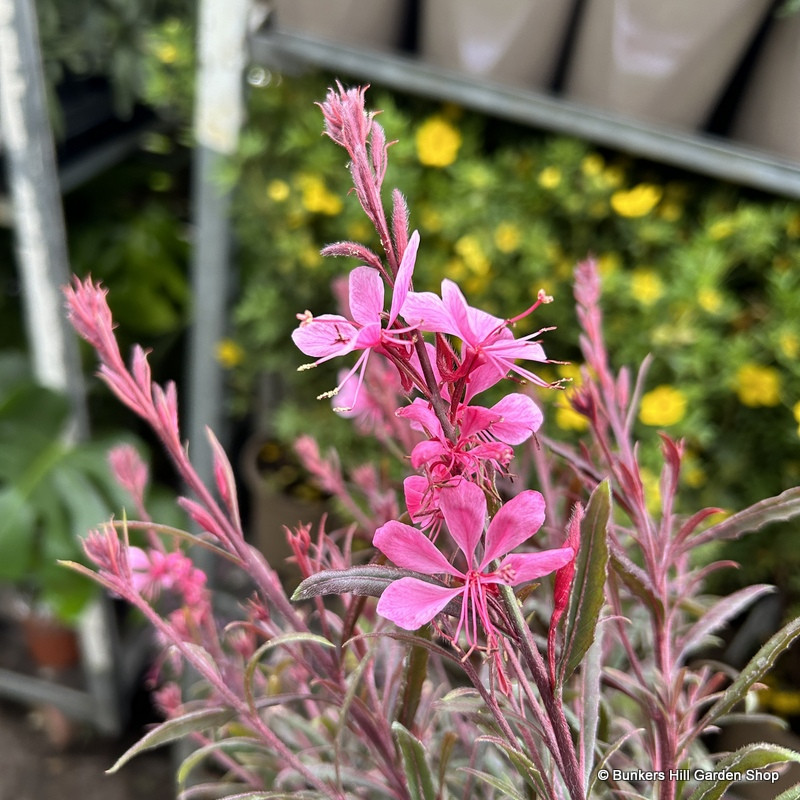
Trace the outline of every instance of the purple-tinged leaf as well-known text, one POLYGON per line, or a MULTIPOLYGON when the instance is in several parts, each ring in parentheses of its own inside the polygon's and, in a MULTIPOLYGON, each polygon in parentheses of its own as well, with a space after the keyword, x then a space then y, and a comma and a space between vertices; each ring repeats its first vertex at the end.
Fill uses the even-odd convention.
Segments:
MULTIPOLYGON (((361 565, 339 570, 323 570, 302 581, 293 594, 291 599, 296 602, 310 599, 317 596, 349 593, 362 596, 381 597, 385 589, 392 583, 404 577, 413 577, 436 586, 444 587, 443 583, 432 576, 408 570, 379 565, 361 565)), ((454 616, 460 615, 461 600, 457 598, 444 608, 442 612, 454 616)))
POLYGON ((763 500, 735 514, 723 521, 699 533, 691 539, 693 548, 711 541, 736 539, 746 533, 753 532, 770 523, 788 520, 800 514, 800 487, 795 487, 785 491, 779 495, 763 500))
POLYGON ((763 584, 747 587, 732 594, 722 598, 712 605, 678 642, 680 650, 679 661, 685 658, 687 654, 703 644, 706 637, 723 627, 734 617, 758 598, 768 593, 775 591, 775 587, 763 584))
POLYGON ((688 800, 720 800, 725 794, 727 789, 734 781, 736 775, 744 773, 748 770, 763 770, 767 767, 772 765, 791 762, 800 763, 800 753, 778 745, 766 743, 759 743, 746 746, 730 754, 714 765, 713 772, 723 776, 702 781, 688 800))
POLYGON ((663 604, 656 594, 650 576, 627 556, 622 548, 611 543, 610 548, 610 554, 611 565, 615 573, 622 581, 630 592, 637 598, 641 600, 659 617, 663 612, 663 604))
POLYGON ((576 558, 574 575, 566 619, 563 647, 558 666, 558 680, 562 686, 579 664, 594 639, 600 611, 604 602, 608 562, 607 531, 611 507, 611 495, 608 481, 604 481, 592 493, 581 524, 580 546, 576 558))

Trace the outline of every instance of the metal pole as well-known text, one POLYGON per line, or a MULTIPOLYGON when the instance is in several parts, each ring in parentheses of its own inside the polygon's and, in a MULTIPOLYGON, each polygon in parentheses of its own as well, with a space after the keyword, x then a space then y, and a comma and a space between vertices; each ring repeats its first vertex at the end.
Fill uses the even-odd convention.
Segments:
POLYGON ((68 282, 70 272, 54 145, 47 107, 34 1, 30 0, 0 0, 0 122, 12 201, 12 213, 30 356, 35 378, 44 385, 68 393, 73 407, 72 435, 83 437, 88 430, 85 394, 77 341, 67 325, 60 288, 68 282))
POLYGON ((192 194, 194 229, 194 243, 192 261, 193 315, 189 349, 189 383, 188 434, 194 464, 203 478, 209 479, 213 474, 210 450, 205 433, 205 426, 212 427, 223 442, 223 375, 214 355, 216 346, 225 333, 230 282, 230 194, 219 184, 218 173, 226 159, 235 153, 244 115, 243 78, 247 50, 246 41, 249 0, 202 0, 199 10, 198 65, 194 121, 195 141, 192 194))

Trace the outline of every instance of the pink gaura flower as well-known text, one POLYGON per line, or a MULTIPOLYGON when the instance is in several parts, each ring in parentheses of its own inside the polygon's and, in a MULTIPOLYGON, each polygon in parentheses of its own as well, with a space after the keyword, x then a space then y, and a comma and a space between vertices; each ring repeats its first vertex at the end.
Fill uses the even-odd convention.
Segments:
POLYGON ((384 311, 384 284, 380 273, 372 267, 362 266, 354 269, 349 276, 349 305, 352 321, 340 315, 328 314, 315 317, 308 311, 297 315, 301 325, 292 333, 293 342, 304 354, 315 357, 316 361, 299 369, 311 368, 336 357, 361 350, 359 358, 335 389, 322 395, 318 398, 336 396, 351 378, 358 373, 357 388, 350 398, 351 405, 344 410, 350 410, 355 402, 364 379, 364 373, 371 351, 380 349, 386 342, 402 346, 410 343, 395 337, 411 328, 392 328, 400 313, 408 294, 419 243, 419 234, 415 231, 411 237, 403 255, 395 283, 388 320, 384 311), (386 328, 382 325, 386 318, 386 328))
POLYGON ((485 495, 475 484, 462 480, 451 488, 440 490, 439 505, 449 531, 466 560, 466 567, 463 571, 452 564, 421 531, 397 521, 388 522, 376 531, 373 543, 399 567, 431 575, 441 574, 449 576, 456 585, 439 586, 414 577, 404 577, 390 584, 383 593, 377 605, 377 612, 404 629, 414 630, 429 622, 456 598, 461 598, 461 610, 453 641, 457 640, 463 629, 470 650, 478 647, 480 629, 484 633, 489 651, 496 648, 497 631, 490 617, 489 596, 497 592, 497 585, 517 586, 563 567, 573 556, 573 548, 567 547, 535 553, 514 554, 509 553, 538 530, 545 519, 545 504, 541 494, 531 490, 522 492, 500 508, 489 524, 484 540, 483 555, 479 558, 476 553, 484 530, 487 509, 485 495), (499 564, 492 566, 499 557, 499 564))
POLYGON ((416 469, 424 469, 427 474, 435 473, 437 484, 444 477, 453 477, 458 475, 479 476, 478 483, 482 483, 490 466, 500 470, 507 467, 513 457, 512 445, 517 445, 527 440, 542 424, 542 413, 531 398, 522 394, 509 394, 491 408, 462 405, 457 410, 453 422, 458 432, 456 440, 452 441, 445 435, 439 419, 426 401, 419 398, 396 412, 398 416, 408 419, 414 428, 425 432, 430 438, 416 445, 411 454, 411 464, 416 469))
POLYGON ((537 385, 549 387, 549 383, 525 368, 516 364, 517 360, 548 362, 543 349, 536 339, 543 330, 517 339, 508 327, 551 299, 541 291, 535 304, 518 316, 508 320, 498 318, 482 310, 469 306, 459 287, 452 280, 444 279, 441 286, 441 297, 431 292, 409 292, 403 307, 403 314, 408 324, 417 326, 424 331, 450 334, 462 340, 462 355, 461 370, 464 376, 484 365, 492 365, 499 379, 512 372, 537 385))

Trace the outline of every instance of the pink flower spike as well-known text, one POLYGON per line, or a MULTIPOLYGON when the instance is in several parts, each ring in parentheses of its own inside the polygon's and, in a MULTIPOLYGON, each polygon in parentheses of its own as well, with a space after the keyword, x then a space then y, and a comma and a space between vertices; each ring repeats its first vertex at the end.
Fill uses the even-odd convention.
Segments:
POLYGON ((149 480, 148 468, 134 446, 127 444, 123 444, 114 447, 109 451, 108 460, 116 482, 126 491, 130 494, 138 510, 144 508, 144 493, 149 480))
MULTIPOLYGON (((541 331, 516 339, 508 327, 508 321, 500 319, 484 311, 469 306, 458 286, 453 281, 446 279, 442 281, 441 298, 432 293, 409 293, 404 305, 404 317, 408 323, 416 325, 425 331, 451 334, 462 340, 462 364, 471 370, 486 364, 492 365, 501 378, 512 371, 537 385, 551 387, 549 383, 527 369, 517 365, 516 360, 547 362, 544 350, 535 339, 541 331)), ((526 314, 542 303, 538 301, 526 314)))

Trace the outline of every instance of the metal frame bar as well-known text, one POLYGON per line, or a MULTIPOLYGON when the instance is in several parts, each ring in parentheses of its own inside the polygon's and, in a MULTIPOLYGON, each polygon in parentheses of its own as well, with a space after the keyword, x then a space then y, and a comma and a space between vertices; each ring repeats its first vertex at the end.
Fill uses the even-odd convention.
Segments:
POLYGON ((277 31, 266 26, 252 35, 250 45, 251 56, 257 62, 272 68, 312 66, 342 73, 416 95, 459 103, 472 109, 546 130, 580 137, 598 144, 713 177, 800 199, 800 164, 722 138, 659 127, 550 95, 503 85, 435 67, 415 58, 392 53, 355 49, 291 32, 277 31))

